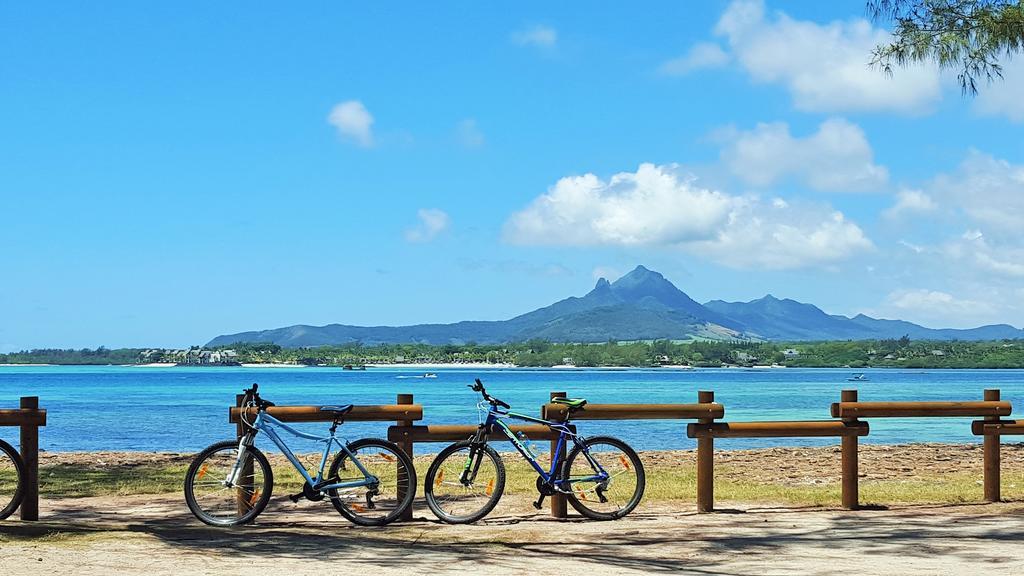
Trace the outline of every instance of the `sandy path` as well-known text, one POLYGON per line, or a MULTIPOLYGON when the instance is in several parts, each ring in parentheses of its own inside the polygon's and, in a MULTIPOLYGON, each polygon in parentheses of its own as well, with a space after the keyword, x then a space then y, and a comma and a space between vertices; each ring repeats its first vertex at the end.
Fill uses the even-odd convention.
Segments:
POLYGON ((281 574, 347 572, 380 574, 441 573, 518 573, 558 570, 591 575, 666 572, 743 575, 860 573, 921 574, 978 573, 990 568, 999 573, 1024 573, 1024 504, 903 507, 899 509, 852 512, 815 509, 788 509, 721 503, 722 512, 699 516, 685 504, 642 507, 636 514, 618 522, 554 521, 528 507, 526 498, 507 498, 487 521, 473 526, 444 526, 428 520, 430 512, 417 508, 415 522, 379 529, 357 528, 347 523, 325 503, 292 504, 275 498, 257 525, 231 530, 206 528, 190 517, 179 496, 173 495, 69 499, 46 502, 42 514, 61 522, 25 523, 9 520, 0 523, 0 573, 7 575, 210 574, 251 575, 255 569, 281 574))

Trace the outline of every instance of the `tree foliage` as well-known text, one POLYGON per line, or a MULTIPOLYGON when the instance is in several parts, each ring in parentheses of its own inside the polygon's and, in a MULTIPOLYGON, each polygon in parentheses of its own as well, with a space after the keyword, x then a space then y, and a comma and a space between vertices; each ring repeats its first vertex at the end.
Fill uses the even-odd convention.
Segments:
POLYGON ((876 22, 893 23, 893 42, 877 46, 872 52, 872 63, 892 75, 893 65, 903 67, 913 63, 934 62, 942 69, 954 69, 958 71, 957 77, 964 93, 976 94, 979 80, 984 79, 988 82, 1003 76, 999 58, 1010 57, 1024 48, 1024 0, 870 0, 867 5, 869 14, 876 22))

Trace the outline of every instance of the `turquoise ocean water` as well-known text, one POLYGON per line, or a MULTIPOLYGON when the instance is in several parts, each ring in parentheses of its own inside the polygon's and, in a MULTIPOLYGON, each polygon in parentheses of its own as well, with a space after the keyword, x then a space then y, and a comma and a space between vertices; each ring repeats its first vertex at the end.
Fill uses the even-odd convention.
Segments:
MULTIPOLYGON (((397 393, 412 393, 425 408, 425 423, 477 423, 476 394, 466 387, 476 376, 484 380, 490 392, 522 411, 536 415, 551 391, 561 391, 599 403, 695 403, 697 390, 715 390, 717 400, 726 406, 726 420, 829 419, 829 404, 838 400, 841 388, 858 388, 862 400, 980 400, 983 388, 1001 388, 1004 399, 1014 402, 1015 413, 1024 414, 1024 370, 865 370, 868 382, 847 382, 853 371, 844 369, 544 370, 511 369, 497 370, 437 369, 438 378, 422 379, 423 369, 347 371, 329 368, 0 367, 0 408, 16 407, 20 395, 37 395, 50 420, 41 435, 41 448, 53 451, 123 450, 135 451, 195 451, 215 441, 233 437, 233 426, 227 423, 227 407, 244 387, 257 381, 264 397, 279 404, 393 403, 397 393)), ((874 419, 865 442, 890 444, 912 442, 976 442, 969 429, 970 419, 874 419)), ((583 434, 613 434, 642 449, 682 449, 695 447, 695 442, 685 437, 685 422, 674 421, 579 422, 583 434)), ((835 439, 738 439, 718 441, 720 449, 835 444, 835 439)), ((343 427, 346 437, 385 436, 387 423, 350 423, 343 427)), ((0 427, 0 437, 16 444, 17 429, 0 427)), ((325 429, 323 424, 301 425, 310 430, 325 429)))

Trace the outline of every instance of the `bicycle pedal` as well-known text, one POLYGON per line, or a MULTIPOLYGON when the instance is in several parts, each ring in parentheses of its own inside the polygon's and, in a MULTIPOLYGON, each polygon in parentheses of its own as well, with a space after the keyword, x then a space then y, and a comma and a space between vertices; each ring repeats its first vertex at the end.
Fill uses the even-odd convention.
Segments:
POLYGON ((288 496, 288 499, 292 501, 293 503, 297 503, 298 501, 304 497, 304 493, 300 492, 300 493, 293 495, 288 496))
POLYGON ((542 508, 543 502, 545 498, 545 495, 541 495, 536 502, 532 502, 535 509, 539 510, 542 508))

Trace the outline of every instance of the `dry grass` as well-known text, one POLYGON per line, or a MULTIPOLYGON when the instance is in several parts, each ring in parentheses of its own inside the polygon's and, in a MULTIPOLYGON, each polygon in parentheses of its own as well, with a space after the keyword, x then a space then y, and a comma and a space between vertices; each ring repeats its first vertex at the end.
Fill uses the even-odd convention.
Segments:
MULTIPOLYGON (((982 501, 980 461, 971 446, 922 445, 907 447, 862 447, 860 495, 864 504, 944 504, 982 501)), ((837 506, 841 499, 836 456, 828 447, 717 452, 715 495, 717 501, 757 502, 807 506, 837 506)), ((110 453, 101 456, 48 454, 40 468, 41 492, 45 498, 169 493, 180 492, 190 455, 156 454, 134 455, 110 453)), ((647 474, 646 500, 695 502, 696 474, 691 452, 655 452, 642 454, 647 474)), ((503 453, 507 474, 506 494, 535 495, 536 473, 516 453, 503 453)), ((1017 445, 1016 451, 1004 450, 1003 493, 1006 500, 1024 500, 1024 447, 1017 445)), ((275 495, 289 494, 301 490, 302 479, 282 456, 270 456, 275 476, 275 495)), ((423 477, 433 456, 427 455, 415 458, 422 493, 423 477)), ((307 459, 314 464, 319 457, 307 459)))

